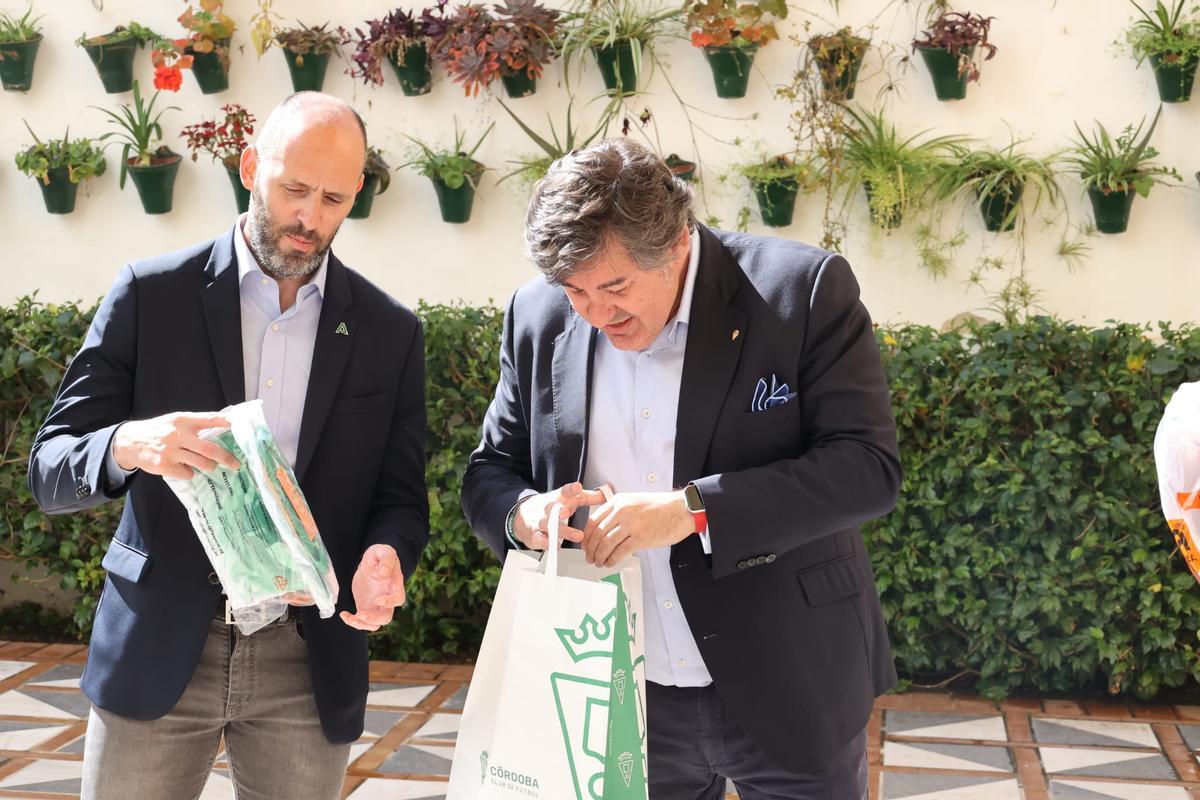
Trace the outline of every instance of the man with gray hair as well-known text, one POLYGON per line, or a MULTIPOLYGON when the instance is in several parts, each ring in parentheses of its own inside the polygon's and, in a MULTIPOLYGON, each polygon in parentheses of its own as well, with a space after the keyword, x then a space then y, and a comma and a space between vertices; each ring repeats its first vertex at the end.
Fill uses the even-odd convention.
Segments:
POLYGON ((498 386, 464 480, 463 507, 476 533, 502 558, 508 548, 543 549, 555 503, 574 519, 562 535, 584 549, 590 562, 609 566, 631 555, 640 558, 644 583, 649 780, 651 800, 717 800, 731 779, 744 800, 849 800, 867 797, 866 726, 875 699, 897 679, 870 563, 857 526, 893 509, 901 482, 895 425, 871 323, 845 259, 786 239, 713 231, 694 220, 690 190, 654 153, 626 139, 613 139, 571 153, 554 163, 534 192, 526 220, 526 251, 542 275, 517 291, 506 309, 498 386), (614 492, 608 502, 596 488, 605 485, 614 492))
POLYGON ((189 800, 202 792, 222 740, 238 798, 332 800, 340 795, 351 744, 362 734, 369 681, 366 633, 390 622, 428 538, 428 503, 424 479, 424 356, 422 331, 415 315, 338 260, 329 249, 363 182, 366 143, 362 121, 346 102, 307 91, 290 97, 275 109, 240 163, 241 183, 252 191, 249 212, 217 239, 125 266, 97 313, 32 448, 28 481, 35 500, 46 513, 68 513, 124 496, 124 513, 102 563, 108 573, 96 613, 82 688, 93 703, 84 745, 83 800, 189 800), (338 616, 321 620, 309 598, 296 594, 285 617, 249 636, 230 625, 221 585, 183 508, 163 480, 238 464, 232 455, 199 434, 230 425, 217 410, 253 398, 262 400, 266 421, 299 481, 339 580, 338 616))

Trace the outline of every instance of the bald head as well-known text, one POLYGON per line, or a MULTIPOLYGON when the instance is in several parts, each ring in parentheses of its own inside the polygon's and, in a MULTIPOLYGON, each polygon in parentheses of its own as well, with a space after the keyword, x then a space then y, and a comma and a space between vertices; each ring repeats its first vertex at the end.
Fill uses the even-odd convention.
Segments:
POLYGON ((362 162, 365 166, 367 143, 365 126, 359 114, 347 103, 339 98, 319 92, 303 91, 290 95, 273 110, 262 127, 254 145, 260 158, 278 158, 286 150, 289 143, 299 137, 312 134, 339 139, 346 137, 361 143, 362 162))

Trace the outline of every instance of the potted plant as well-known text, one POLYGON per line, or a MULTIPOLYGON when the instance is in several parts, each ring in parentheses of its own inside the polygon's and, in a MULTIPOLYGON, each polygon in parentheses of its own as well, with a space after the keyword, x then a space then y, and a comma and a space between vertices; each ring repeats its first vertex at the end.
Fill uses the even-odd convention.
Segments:
POLYGON ((541 155, 519 159, 514 162, 516 169, 502 177, 498 183, 515 177, 524 182, 532 184, 543 178, 551 163, 577 148, 584 148, 606 133, 609 125, 616 114, 616 107, 612 104, 607 105, 597 124, 589 135, 581 138, 572 123, 572 105, 568 103, 564 133, 561 140, 552 120, 547 113, 550 132, 548 136, 542 136, 525 123, 501 100, 500 104, 522 130, 541 151, 541 155))
POLYGON ((369 217, 373 204, 374 197, 386 191, 390 185, 390 167, 384 159, 380 150, 374 147, 369 147, 363 172, 364 178, 363 184, 357 195, 348 217, 355 219, 363 219, 369 217))
POLYGON ((843 168, 838 180, 852 193, 860 186, 865 190, 871 221, 883 230, 900 227, 906 212, 923 198, 949 156, 949 148, 965 141, 960 137, 943 136, 923 139, 926 131, 902 138, 892 123, 884 118, 882 112, 872 113, 846 108, 853 123, 846 129, 843 153, 843 168))
POLYGON ((232 35, 236 29, 235 23, 223 10, 224 0, 199 0, 199 10, 195 11, 189 6, 177 20, 189 31, 183 53, 192 57, 191 69, 203 94, 219 93, 228 89, 228 74, 230 66, 229 48, 232 35))
POLYGON ((689 161, 683 159, 675 153, 671 153, 663 160, 677 178, 690 182, 694 180, 695 173, 697 166, 695 162, 689 161))
POLYGON ((1060 155, 1054 154, 1040 159, 1019 150, 1020 141, 1012 141, 1003 148, 971 148, 956 144, 949 147, 950 156, 937 177, 935 190, 939 199, 949 199, 964 193, 972 195, 981 213, 987 230, 993 232, 1005 232, 1014 230, 1024 206, 1034 213, 1044 199, 1054 207, 1061 203, 1062 193, 1056 177, 1055 165, 1060 155))
POLYGON ((740 98, 745 96, 754 56, 760 47, 779 37, 774 24, 765 18, 770 15, 783 19, 787 16, 787 0, 760 0, 739 3, 735 0, 703 0, 689 5, 686 19, 692 46, 702 49, 711 68, 718 98, 740 98))
POLYGON ((1147 197, 1154 184, 1166 184, 1168 178, 1183 180, 1176 170, 1153 163, 1159 152, 1148 144, 1161 114, 1161 106, 1143 136, 1144 118, 1136 127, 1127 125, 1122 134, 1114 139, 1098 121, 1095 133, 1090 137, 1075 124, 1078 138, 1073 141, 1066 160, 1080 177, 1092 203, 1097 230, 1103 233, 1116 234, 1126 231, 1133 201, 1136 195, 1147 197))
POLYGON ((71 140, 68 130, 62 139, 51 139, 43 143, 26 123, 26 127, 36 143, 15 154, 16 167, 25 174, 38 180, 47 212, 54 214, 68 214, 74 211, 78 186, 82 181, 102 175, 107 167, 102 149, 95 146, 94 140, 86 138, 71 140))
POLYGON ((410 136, 406 137, 420 150, 411 161, 401 166, 415 168, 420 174, 430 178, 436 192, 443 221, 449 223, 465 223, 469 221, 478 182, 486 167, 474 158, 475 153, 494 127, 493 121, 470 150, 465 149, 464 135, 455 127, 455 141, 453 149, 435 149, 410 136))
POLYGON ((965 99, 968 82, 979 80, 980 71, 976 51, 984 51, 984 61, 994 58, 997 48, 988 42, 988 35, 993 18, 967 13, 944 11, 921 36, 913 41, 914 50, 920 53, 932 77, 937 98, 942 101, 965 99))
POLYGON ((676 7, 661 9, 643 7, 642 0, 576 0, 565 18, 561 51, 569 83, 571 63, 587 52, 593 52, 608 93, 626 97, 637 92, 650 46, 665 30, 665 23, 679 16, 680 10, 676 7))
POLYGON ((820 76, 825 100, 843 102, 854 98, 857 81, 865 53, 871 40, 855 35, 848 26, 833 33, 814 36, 808 40, 808 50, 820 76))
POLYGON ((82 34, 76 41, 76 45, 83 48, 96 68, 106 92, 111 94, 130 91, 133 79, 133 61, 137 49, 157 42, 161 37, 149 29, 132 21, 128 26, 118 26, 108 33, 93 37, 82 34))
POLYGON ((560 12, 546 8, 533 0, 505 0, 505 4, 495 6, 495 15, 481 5, 462 4, 448 20, 446 32, 436 46, 435 55, 455 81, 462 84, 467 95, 474 96, 498 77, 510 98, 526 97, 536 92, 536 81, 543 69, 554 57, 560 12))
POLYGON ((132 87, 134 106, 122 105, 119 113, 97 108, 108 116, 110 122, 120 129, 101 135, 101 141, 114 137, 123 143, 119 186, 124 189, 126 174, 131 175, 146 214, 168 214, 172 206, 174 183, 182 157, 161 144, 162 137, 161 116, 168 110, 180 110, 172 105, 153 113, 159 94, 157 90, 148 103, 144 104, 137 80, 132 87))
POLYGON ((368 30, 355 29, 358 39, 356 52, 352 57, 354 65, 350 70, 351 76, 361 78, 366 84, 383 85, 382 64, 390 63, 406 96, 417 96, 429 93, 432 85, 432 66, 429 49, 431 45, 441 39, 445 32, 444 8, 448 0, 439 0, 435 6, 422 10, 419 15, 400 9, 393 10, 382 19, 368 21, 368 30))
POLYGON ((739 171, 749 182, 757 201, 764 224, 771 227, 786 227, 792 224, 796 200, 800 191, 809 187, 815 171, 812 161, 808 159, 794 159, 786 155, 778 155, 758 162, 740 167, 739 171))
POLYGON ((31 6, 21 18, 0 10, 0 83, 5 91, 27 91, 31 88, 34 66, 38 49, 43 39, 38 21, 41 17, 33 18, 31 6))
POLYGON ((239 104, 228 104, 221 107, 225 117, 219 124, 216 119, 203 119, 198 123, 184 127, 182 131, 191 154, 192 160, 196 161, 201 153, 207 154, 214 160, 222 163, 232 184, 239 213, 245 213, 248 209, 251 191, 242 185, 240 173, 240 157, 248 143, 246 137, 254 132, 255 117, 239 104))
POLYGON ((350 33, 340 26, 333 30, 328 30, 328 23, 312 27, 299 22, 297 27, 282 27, 275 25, 276 15, 271 11, 272 0, 259 0, 259 10, 250 20, 250 37, 259 59, 273 46, 278 45, 285 57, 294 91, 322 91, 330 56, 341 56, 342 47, 350 42, 350 33))
POLYGON ((1169 10, 1161 0, 1157 1, 1153 12, 1149 12, 1136 2, 1130 0, 1141 16, 1126 30, 1126 40, 1137 60, 1139 66, 1148 58, 1154 71, 1160 98, 1163 102, 1184 102, 1190 99, 1197 67, 1200 62, 1200 21, 1195 18, 1195 11, 1185 14, 1185 0, 1178 0, 1169 10))

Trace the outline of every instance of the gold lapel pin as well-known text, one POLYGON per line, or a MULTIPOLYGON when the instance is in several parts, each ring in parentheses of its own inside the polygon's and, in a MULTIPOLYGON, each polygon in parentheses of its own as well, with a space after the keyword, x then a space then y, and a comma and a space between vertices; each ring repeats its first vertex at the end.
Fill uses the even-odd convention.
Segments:
POLYGON ((731 340, 735 342, 740 335, 741 331, 735 328, 732 332, 731 340))

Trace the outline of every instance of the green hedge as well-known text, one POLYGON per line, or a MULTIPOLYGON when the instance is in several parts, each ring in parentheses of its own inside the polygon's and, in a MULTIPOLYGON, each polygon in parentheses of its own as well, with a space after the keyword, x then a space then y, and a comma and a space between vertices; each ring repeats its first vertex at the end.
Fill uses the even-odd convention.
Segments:
MULTIPOLYGON (((1154 431, 1166 399, 1179 383, 1200 377, 1200 330, 1164 327, 1155 332, 1132 324, 1092 330, 1044 317, 1013 325, 988 323, 945 334, 917 325, 879 330, 899 430, 906 478, 898 510, 865 529, 901 673, 919 685, 959 678, 992 697, 1019 690, 1068 691, 1101 685, 1113 692, 1148 699, 1166 687, 1190 686, 1200 679, 1200 591, 1178 557, 1159 511, 1152 453, 1154 431)), ((500 314, 495 308, 422 305, 428 356, 429 466, 432 538, 421 567, 409 580, 409 602, 391 628, 371 638, 375 657, 405 660, 469 660, 477 647, 499 572, 495 559, 472 536, 458 508, 460 479, 497 377, 500 314)), ((95 514, 47 518, 36 511, 25 488, 25 462, 30 440, 92 313, 75 306, 50 306, 26 299, 0 312, 0 432, 5 451, 0 463, 0 498, 9 535, 0 546, 0 558, 38 562, 82 594, 74 622, 85 633, 102 577, 99 563, 118 508, 104 508, 95 514)))

